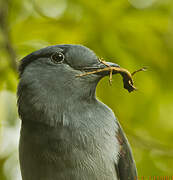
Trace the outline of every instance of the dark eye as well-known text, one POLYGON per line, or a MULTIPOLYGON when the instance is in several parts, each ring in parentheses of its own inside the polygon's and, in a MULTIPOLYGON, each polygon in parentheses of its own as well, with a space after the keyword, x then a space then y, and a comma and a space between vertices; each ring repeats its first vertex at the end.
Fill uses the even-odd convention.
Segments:
POLYGON ((52 54, 51 58, 52 62, 56 63, 60 63, 64 61, 65 57, 61 52, 54 52, 56 53, 52 54))

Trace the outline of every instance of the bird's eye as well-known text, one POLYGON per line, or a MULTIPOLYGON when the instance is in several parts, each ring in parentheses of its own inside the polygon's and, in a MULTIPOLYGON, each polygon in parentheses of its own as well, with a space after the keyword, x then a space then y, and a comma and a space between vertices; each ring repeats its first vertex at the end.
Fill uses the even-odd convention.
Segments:
POLYGON ((56 63, 60 63, 64 61, 65 57, 61 52, 56 52, 50 56, 52 57, 51 58, 52 62, 56 63))

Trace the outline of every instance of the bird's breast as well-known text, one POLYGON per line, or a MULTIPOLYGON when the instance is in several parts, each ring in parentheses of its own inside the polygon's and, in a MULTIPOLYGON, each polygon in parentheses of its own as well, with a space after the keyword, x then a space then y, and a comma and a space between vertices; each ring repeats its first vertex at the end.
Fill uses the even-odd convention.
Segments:
POLYGON ((55 168, 57 173, 60 174, 64 171, 71 174, 75 170, 77 174, 82 172, 88 176, 99 177, 103 179, 113 180, 111 178, 116 176, 114 167, 114 163, 118 161, 119 146, 116 137, 116 133, 117 129, 115 121, 115 117, 107 110, 97 109, 89 112, 86 107, 84 112, 79 111, 75 111, 72 113, 64 113, 60 120, 58 124, 57 122, 55 127, 50 127, 46 125, 34 124, 23 123, 21 131, 20 148, 20 158, 21 163, 26 160, 26 157, 24 161, 24 155, 28 157, 28 163, 32 164, 32 166, 38 166, 45 171, 54 171, 49 169, 51 163, 51 169, 55 168))

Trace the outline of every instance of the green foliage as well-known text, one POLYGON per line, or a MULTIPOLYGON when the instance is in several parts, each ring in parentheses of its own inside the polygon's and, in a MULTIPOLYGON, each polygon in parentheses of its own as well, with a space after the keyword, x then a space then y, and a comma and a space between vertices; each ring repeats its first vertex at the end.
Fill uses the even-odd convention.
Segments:
MULTIPOLYGON (((15 94, 18 80, 15 65, 15 60, 19 59, 33 51, 46 46, 56 44, 64 44, 68 43, 85 45, 94 50, 98 56, 102 57, 107 61, 111 61, 117 63, 123 67, 133 71, 144 66, 148 67, 147 73, 139 73, 134 77, 135 83, 139 90, 131 94, 122 88, 121 76, 113 76, 113 85, 109 87, 108 78, 103 79, 99 84, 97 91, 97 96, 105 103, 113 109, 125 130, 132 146, 139 173, 139 176, 172 175, 173 159, 173 148, 172 141, 173 135, 172 131, 173 127, 173 93, 172 95, 173 87, 172 79, 173 73, 173 65, 172 61, 173 55, 173 47, 172 18, 173 2, 170 0, 164 1, 154 0, 156 1, 149 0, 147 4, 142 0, 138 1, 134 0, 123 0, 119 1, 111 0, 97 0, 93 1, 75 0, 35 0, 31 1, 27 0, 1 0, 0 5, 0 91, 10 91, 15 94)), ((8 111, 8 105, 4 105, 0 104, 0 108, 4 106, 4 111, 0 115, 1 128, 3 131, 6 122, 10 121, 10 127, 12 121, 18 121, 14 112, 9 112, 12 118, 2 118, 8 111)), ((0 153, 0 179, 5 178, 2 163, 3 165, 6 159, 0 153)), ((5 101, 15 106, 14 101, 5 101)), ((0 102, 2 98, 0 95, 0 102)))

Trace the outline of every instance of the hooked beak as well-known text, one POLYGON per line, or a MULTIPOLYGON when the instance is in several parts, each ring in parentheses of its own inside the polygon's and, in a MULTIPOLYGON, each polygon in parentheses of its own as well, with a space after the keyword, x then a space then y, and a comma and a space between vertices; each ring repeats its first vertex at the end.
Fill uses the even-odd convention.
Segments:
MULTIPOLYGON (((81 70, 83 70, 87 72, 91 72, 96 71, 102 69, 104 69, 108 67, 115 67, 120 68, 120 66, 118 64, 110 62, 100 61, 100 62, 89 67, 86 67, 81 70)), ((106 76, 110 74, 110 73, 109 69, 108 71, 103 71, 95 73, 102 76, 106 76)), ((113 70, 112 74, 116 74, 118 72, 114 71, 113 70)))

